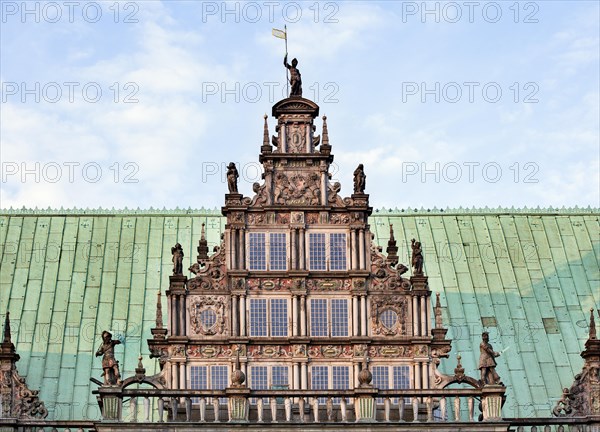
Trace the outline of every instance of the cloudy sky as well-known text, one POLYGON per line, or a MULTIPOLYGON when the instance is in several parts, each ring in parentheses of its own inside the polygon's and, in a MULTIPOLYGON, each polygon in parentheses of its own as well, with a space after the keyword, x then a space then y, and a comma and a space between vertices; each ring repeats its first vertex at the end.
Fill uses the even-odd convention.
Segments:
MULTIPOLYGON (((1 207, 220 208, 226 188, 224 167, 231 161, 237 162, 241 176, 240 191, 250 196, 252 183, 260 179, 258 156, 263 134, 263 115, 285 94, 284 41, 271 36, 271 29, 287 27, 289 57, 298 57, 305 97, 316 101, 327 118, 335 160, 332 177, 342 183, 342 195, 350 195, 352 172, 358 163, 364 163, 373 207, 524 207, 599 206, 599 80, 599 3, 595 1, 474 2, 277 2, 122 1, 28 2, 1 0, 1 207)), ((272 134, 275 122, 268 118, 272 134)))

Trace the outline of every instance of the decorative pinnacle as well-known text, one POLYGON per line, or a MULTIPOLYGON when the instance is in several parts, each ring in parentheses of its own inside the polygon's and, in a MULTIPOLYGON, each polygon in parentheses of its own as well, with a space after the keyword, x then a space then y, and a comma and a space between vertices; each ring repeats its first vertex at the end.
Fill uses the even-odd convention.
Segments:
POLYGON ((329 145, 329 141, 327 124, 326 119, 327 121, 327 116, 324 115, 322 118, 323 120, 322 142, 322 145, 329 145))
POLYGON ((594 315, 594 310, 592 307, 590 310, 590 324, 589 335, 589 339, 597 339, 597 335, 596 330, 594 315))
POLYGON ((460 376, 464 375, 464 368, 462 367, 461 360, 461 354, 457 355, 457 365, 455 369, 455 376, 460 376))
POLYGON ((156 328, 158 329, 162 329, 163 327, 162 305, 161 300, 161 293, 160 288, 157 293, 157 298, 156 319, 156 328))
POLYGON ((270 146, 269 137, 269 133, 267 119, 268 117, 266 113, 264 116, 264 129, 263 142, 263 146, 270 146))
POLYGON ((7 311, 5 320, 4 331, 4 337, 3 342, 4 344, 8 344, 12 343, 11 339, 10 322, 9 315, 9 311, 7 311))
POLYGON ((136 375, 144 377, 146 371, 143 365, 142 361, 142 357, 141 354, 138 358, 138 365, 136 369, 135 368, 136 375))
POLYGON ((205 230, 205 225, 206 224, 202 223, 201 232, 201 238, 197 250, 199 254, 197 258, 198 263, 200 264, 202 260, 208 260, 208 244, 206 239, 205 230))
POLYGON ((238 345, 236 352, 235 370, 232 374, 232 385, 235 387, 241 387, 245 381, 246 378, 244 373, 243 372, 240 367, 240 362, 239 358, 240 354, 240 349, 238 345))
POLYGON ((388 259, 397 260, 397 253, 398 249, 396 241, 394 235, 393 226, 394 225, 390 224, 390 237, 386 251, 388 255, 388 259))
POLYGON ((362 367, 360 372, 358 376, 359 384, 362 387, 368 387, 370 384, 372 380, 372 373, 369 371, 368 366, 368 358, 366 354, 365 355, 362 363, 362 367))
POLYGON ((440 299, 440 292, 436 293, 436 302, 434 311, 435 321, 435 328, 437 329, 441 329, 443 328, 442 317, 442 313, 440 299))

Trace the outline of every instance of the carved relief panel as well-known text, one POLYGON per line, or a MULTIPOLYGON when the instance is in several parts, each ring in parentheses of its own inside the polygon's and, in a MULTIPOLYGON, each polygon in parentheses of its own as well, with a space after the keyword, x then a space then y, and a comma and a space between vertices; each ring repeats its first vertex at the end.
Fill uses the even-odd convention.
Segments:
POLYGON ((188 299, 191 335, 214 336, 225 336, 229 335, 230 301, 228 296, 222 295, 208 296, 193 296, 188 299))
POLYGON ((392 296, 373 296, 370 300, 371 322, 371 331, 373 335, 386 336, 407 335, 407 325, 410 321, 408 309, 408 301, 405 296, 397 295, 392 296))

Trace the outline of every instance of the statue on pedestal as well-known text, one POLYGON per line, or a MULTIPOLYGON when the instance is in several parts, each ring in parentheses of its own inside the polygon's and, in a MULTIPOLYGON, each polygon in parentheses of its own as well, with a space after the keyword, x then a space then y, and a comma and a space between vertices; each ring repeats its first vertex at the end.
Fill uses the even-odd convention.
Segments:
POLYGON ((287 53, 284 58, 284 66, 289 70, 290 74, 290 84, 291 86, 290 97, 295 96, 302 97, 302 83, 300 71, 297 68, 298 61, 295 57, 292 61, 291 66, 287 61, 287 53))
POLYGON ((228 166, 227 177, 227 181, 228 185, 229 193, 238 193, 237 183, 239 176, 235 163, 231 162, 228 166))
POLYGON ((114 356, 114 347, 122 342, 118 340, 112 340, 112 334, 107 331, 102 331, 102 338, 103 342, 96 353, 96 357, 103 355, 102 362, 104 381, 104 385, 117 385, 120 380, 119 365, 114 356))
POLYGON ((480 353, 479 368, 481 372, 481 383, 484 385, 501 385, 500 378, 495 370, 496 364, 495 357, 500 356, 500 353, 494 351, 492 346, 489 342, 489 332, 482 332, 482 341, 480 345, 480 353))
POLYGON ((354 194, 363 194, 365 190, 366 184, 366 176, 364 170, 363 164, 359 164, 355 170, 353 174, 354 174, 354 194))
POLYGON ((173 275, 183 275, 183 261, 184 253, 181 245, 178 243, 173 247, 171 248, 173 265, 173 275))

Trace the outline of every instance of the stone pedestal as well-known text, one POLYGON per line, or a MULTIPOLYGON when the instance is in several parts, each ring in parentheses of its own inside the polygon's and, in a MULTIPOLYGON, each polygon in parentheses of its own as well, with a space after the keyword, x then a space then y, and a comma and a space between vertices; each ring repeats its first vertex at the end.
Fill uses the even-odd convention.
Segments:
POLYGON ((226 393, 228 397, 228 406, 229 422, 243 423, 248 422, 249 410, 249 402, 248 397, 250 390, 246 388, 239 388, 231 387, 226 389, 226 393))
POLYGON ((502 415, 501 411, 503 399, 506 389, 504 386, 494 385, 485 385, 482 390, 482 412, 484 421, 498 421, 502 419, 502 415))

